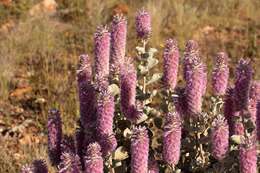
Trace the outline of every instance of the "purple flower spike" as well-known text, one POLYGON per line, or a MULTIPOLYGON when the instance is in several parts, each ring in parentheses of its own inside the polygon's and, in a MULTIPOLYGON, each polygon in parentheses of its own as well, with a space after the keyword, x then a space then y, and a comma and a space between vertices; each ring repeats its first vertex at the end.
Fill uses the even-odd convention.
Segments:
POLYGON ((61 145, 61 151, 64 152, 74 153, 76 152, 75 143, 73 136, 71 136, 65 135, 62 140, 61 145))
POLYGON ((248 138, 245 143, 240 146, 239 156, 240 168, 240 172, 243 173, 257 173, 257 154, 256 141, 252 138, 248 138))
POLYGON ((91 143, 87 148, 85 159, 85 169, 84 173, 103 173, 103 162, 101 150, 100 145, 97 143, 91 143))
POLYGON ((34 168, 35 173, 48 173, 48 168, 45 160, 34 160, 32 163, 32 164, 34 168))
POLYGON ((72 153, 68 153, 66 152, 62 154, 61 158, 61 162, 58 167, 59 171, 59 173, 81 173, 80 158, 76 155, 72 153))
POLYGON ((233 94, 234 90, 233 87, 229 87, 228 89, 227 87, 226 93, 224 99, 224 107, 223 105, 224 112, 224 116, 228 123, 229 127, 230 133, 232 133, 233 125, 234 108, 234 103, 233 94))
POLYGON ((250 115, 251 119, 253 122, 254 123, 256 122, 257 102, 259 99, 260 101, 260 82, 258 81, 253 81, 249 93, 249 99, 248 108, 250 115))
POLYGON ((180 157, 181 137, 181 119, 179 114, 175 112, 173 113, 167 113, 166 118, 163 135, 163 160, 168 164, 172 166, 175 166, 178 162, 180 157))
POLYGON ((150 157, 149 159, 148 166, 148 173, 159 173, 159 167, 157 161, 153 158, 150 157))
POLYGON ((187 80, 188 78, 188 72, 192 70, 192 66, 197 65, 198 65, 202 62, 200 62, 199 53, 199 47, 197 42, 193 40, 189 40, 186 44, 185 50, 184 52, 184 56, 183 63, 184 67, 183 71, 184 79, 187 80))
POLYGON ((99 96, 97 106, 97 126, 96 133, 97 135, 102 148, 102 151, 103 155, 107 155, 113 151, 116 148, 117 144, 116 140, 113 134, 113 122, 115 107, 114 99, 112 95, 111 95, 105 90, 99 94, 99 96))
POLYGON ((106 134, 108 135, 104 135, 101 139, 99 139, 101 147, 102 147, 102 153, 104 157, 105 157, 109 155, 116 149, 117 145, 117 141, 114 134, 106 134))
POLYGON ((202 98, 203 92, 202 90, 204 87, 205 78, 204 71, 201 65, 193 67, 192 68, 190 72, 189 70, 187 74, 188 76, 186 82, 185 93, 186 97, 187 107, 188 114, 192 116, 197 114, 201 112, 202 102, 202 98))
POLYGON ((55 109, 51 109, 49 112, 48 123, 48 127, 47 125, 48 131, 48 152, 50 160, 51 161, 53 165, 57 165, 60 161, 61 151, 62 130, 62 126, 61 122, 60 113, 59 111, 55 109))
POLYGON ((151 32, 151 18, 148 12, 143 9, 139 11, 138 10, 136 17, 136 28, 137 36, 142 39, 146 39, 150 36, 151 32))
POLYGON ((80 119, 82 126, 87 129, 91 129, 91 125, 92 125, 95 118, 95 89, 91 83, 92 75, 92 71, 91 67, 90 58, 86 55, 81 55, 80 58, 77 72, 78 88, 79 92, 80 110, 80 119))
POLYGON ((110 34, 106 27, 98 27, 94 37, 94 44, 95 63, 95 67, 96 81, 101 81, 107 78, 108 78, 109 72, 109 65, 110 47, 110 34))
POLYGON ((22 167, 21 172, 22 173, 48 173, 48 171, 47 164, 46 164, 45 160, 34 160, 31 165, 26 165, 22 167))
POLYGON ((212 149, 212 154, 215 159, 220 160, 224 159, 228 151, 229 143, 229 129, 228 124, 224 117, 223 117, 219 115, 213 122, 212 127, 211 135, 212 149))
POLYGON ((134 107, 136 103, 136 95, 137 77, 137 73, 133 64, 131 63, 125 63, 125 67, 121 70, 120 79, 120 92, 121 92, 120 96, 121 100, 121 109, 126 118, 132 121, 135 121, 137 117, 133 117, 134 114, 131 113, 132 107, 134 107))
POLYGON ((126 18, 119 14, 114 16, 111 27, 111 65, 110 63, 111 72, 114 74, 118 74, 120 71, 121 67, 124 62, 126 46, 127 27, 127 23, 126 18))
POLYGON ((237 111, 246 110, 248 105, 249 95, 249 94, 251 83, 253 72, 253 71, 248 59, 247 60, 241 59, 240 60, 236 68, 235 79, 234 97, 235 101, 235 107, 237 111))
POLYGON ((227 54, 223 52, 219 52, 216 56, 213 70, 212 75, 212 81, 213 93, 216 95, 224 95, 226 91, 228 82, 229 74, 228 62, 228 58, 227 54))
POLYGON ((163 77, 163 81, 166 88, 172 91, 174 90, 177 82, 177 78, 179 59, 179 51, 177 43, 178 42, 174 39, 168 39, 166 42, 166 43, 163 55, 164 62, 163 67, 164 72, 163 77))
POLYGON ((258 101, 257 106, 257 112, 256 117, 257 115, 256 119, 256 123, 257 135, 257 140, 260 141, 260 101, 258 101))
POLYGON ((113 96, 106 90, 105 90, 100 93, 99 94, 97 102, 97 135, 100 136, 104 136, 104 135, 113 133, 113 121, 115 109, 115 105, 113 96))
POLYGON ((92 77, 92 68, 90 60, 90 57, 87 55, 80 55, 79 60, 78 68, 77 73, 77 79, 79 84, 81 83, 88 82, 86 83, 91 83, 92 77))
POLYGON ((147 173, 148 171, 148 161, 149 143, 149 139, 147 131, 145 127, 136 127, 135 129, 134 127, 133 134, 131 140, 131 173, 147 173))

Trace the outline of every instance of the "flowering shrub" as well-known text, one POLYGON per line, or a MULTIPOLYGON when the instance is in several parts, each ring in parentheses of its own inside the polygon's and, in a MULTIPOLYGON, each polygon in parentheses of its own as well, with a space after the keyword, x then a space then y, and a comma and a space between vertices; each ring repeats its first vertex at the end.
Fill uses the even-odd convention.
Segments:
MULTIPOLYGON (((48 130, 48 146, 49 158, 53 166, 57 166, 59 173, 76 173, 83 172, 87 173, 118 172, 144 173, 173 172, 232 172, 257 173, 257 139, 260 135, 260 101, 260 83, 253 80, 253 70, 248 59, 241 59, 238 63, 235 73, 235 79, 234 86, 229 84, 228 55, 224 52, 217 53, 214 59, 214 65, 211 77, 213 95, 210 99, 209 109, 204 110, 204 99, 207 89, 207 81, 208 75, 205 63, 202 61, 198 43, 193 40, 187 41, 182 59, 176 39, 167 39, 163 53, 163 74, 155 72, 154 67, 160 62, 155 57, 157 49, 149 47, 149 39, 152 33, 151 18, 147 11, 142 10, 137 13, 136 20, 136 30, 140 45, 136 46, 137 58, 125 57, 126 45, 127 23, 125 18, 117 14, 112 21, 111 31, 106 27, 98 27, 94 37, 94 62, 92 66, 89 55, 80 55, 77 76, 80 108, 80 117, 77 122, 78 126, 75 133, 75 137, 62 135, 60 111, 54 110, 49 111, 48 130), (178 87, 178 69, 183 64, 183 77, 185 81, 185 87, 178 87)), ((48 172, 44 161, 34 161, 31 165, 27 165, 22 168, 22 173, 31 172, 41 169, 42 172, 48 172)))

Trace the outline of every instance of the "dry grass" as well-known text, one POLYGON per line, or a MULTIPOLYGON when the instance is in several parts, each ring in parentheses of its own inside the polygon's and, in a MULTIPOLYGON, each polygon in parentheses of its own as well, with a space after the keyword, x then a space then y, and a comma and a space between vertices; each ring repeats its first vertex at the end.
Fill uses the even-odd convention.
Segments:
MULTIPOLYGON (((165 39, 169 37, 176 37, 182 50, 187 39, 195 39, 199 41, 204 59, 208 64, 210 69, 212 56, 218 51, 226 50, 231 58, 231 68, 233 68, 235 63, 240 57, 247 56, 251 58, 254 63, 255 67, 259 66, 260 50, 259 52, 260 34, 260 2, 257 0, 228 0, 213 1, 193 0, 165 0, 159 1, 155 0, 139 1, 124 0, 119 1, 113 0, 87 0, 70 1, 64 0, 56 0, 59 5, 57 15, 53 17, 39 16, 41 17, 29 17, 27 13, 31 6, 39 1, 32 0, 22 3, 14 2, 14 6, 10 7, 5 7, 0 5, 0 11, 4 11, 0 15, 0 24, 12 19, 18 22, 13 30, 7 34, 0 35, 0 100, 8 101, 9 93, 17 87, 16 74, 24 73, 25 78, 29 80, 29 85, 33 88, 30 98, 33 104, 38 98, 43 98, 46 102, 36 107, 31 106, 27 107, 21 102, 13 102, 17 105, 32 112, 34 118, 38 124, 40 130, 45 132, 46 113, 49 108, 56 107, 60 109, 63 115, 64 129, 65 133, 72 133, 75 128, 74 122, 78 114, 77 92, 76 87, 75 72, 78 55, 84 53, 92 54, 93 46, 93 34, 97 25, 105 24, 109 22, 114 12, 113 9, 119 4, 124 5, 128 19, 128 54, 134 56, 134 48, 136 45, 134 26, 134 16, 137 9, 144 7, 151 13, 153 21, 153 32, 151 44, 156 47, 161 51, 165 39)), ((2 147, 0 149, 0 153, 3 157, 0 160, 0 172, 16 172, 21 165, 41 156, 46 157, 46 145, 34 145, 31 147, 26 147, 18 143, 18 153, 22 154, 26 159, 14 159, 12 156, 12 147, 10 151, 2 147)), ((260 80, 260 71, 256 68, 256 73, 255 78, 260 80)))

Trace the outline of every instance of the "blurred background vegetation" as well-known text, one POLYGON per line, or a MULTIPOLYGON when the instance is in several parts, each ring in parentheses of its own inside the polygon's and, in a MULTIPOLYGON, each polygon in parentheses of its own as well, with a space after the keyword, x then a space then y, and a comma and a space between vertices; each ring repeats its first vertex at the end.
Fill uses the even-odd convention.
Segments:
POLYGON ((164 42, 168 37, 174 37, 178 40, 180 49, 182 52, 187 39, 193 39, 199 42, 202 56, 207 65, 210 73, 212 59, 218 51, 226 51, 230 58, 231 77, 236 62, 242 57, 249 57, 255 68, 255 79, 260 79, 260 71, 258 67, 260 63, 260 0, 159 0, 55 0, 0 0, 0 130, 1 134, 0 139, 0 172, 16 172, 22 164, 27 163, 33 159, 45 157, 46 130, 45 126, 47 117, 46 113, 49 108, 56 107, 61 110, 64 123, 64 129, 66 133, 73 133, 75 126, 75 120, 78 115, 77 89, 75 75, 79 55, 86 52, 92 56, 93 46, 93 34, 98 25, 109 24, 113 15, 118 12, 126 15, 128 20, 128 30, 127 55, 135 57, 135 47, 137 43, 134 25, 134 19, 136 11, 143 7, 149 11, 152 16, 152 36, 150 44, 159 50, 158 57, 160 61, 164 42))

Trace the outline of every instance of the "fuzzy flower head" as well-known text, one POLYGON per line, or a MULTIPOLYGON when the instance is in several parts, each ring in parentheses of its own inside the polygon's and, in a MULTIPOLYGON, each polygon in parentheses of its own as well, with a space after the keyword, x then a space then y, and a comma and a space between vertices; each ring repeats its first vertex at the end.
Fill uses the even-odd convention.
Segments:
POLYGON ((136 117, 132 117, 133 113, 132 115, 129 111, 131 108, 131 107, 135 106, 136 102, 136 95, 137 77, 137 73, 135 68, 133 64, 127 60, 130 63, 125 63, 125 64, 124 68, 121 69, 120 78, 120 99, 121 109, 126 118, 132 121, 133 121, 137 118, 136 117))
POLYGON ((228 151, 229 143, 229 127, 227 122, 224 117, 223 118, 221 115, 217 116, 213 122, 212 127, 211 135, 212 151, 212 156, 218 160, 222 160, 226 155, 228 151))
POLYGON ((62 130, 62 126, 61 122, 60 113, 59 111, 55 109, 51 109, 49 112, 48 123, 47 127, 48 129, 48 149, 49 157, 52 163, 53 164, 55 165, 59 163, 60 159, 61 151, 62 130))
POLYGON ((22 173, 48 173, 48 171, 47 164, 46 164, 45 160, 34 160, 31 165, 26 165, 22 167, 21 172, 22 173))
POLYGON ((252 138, 248 138, 240 147, 239 154, 240 172, 243 173, 257 173, 257 152, 256 141, 252 138))
POLYGON ((59 173, 81 173, 81 171, 80 158, 76 155, 72 153, 68 153, 66 152, 62 154, 61 158, 61 162, 58 167, 59 169, 59 173))
POLYGON ((104 78, 107 78, 109 74, 109 65, 110 47, 110 34, 107 28, 108 27, 104 27, 100 26, 102 27, 98 27, 96 32, 94 36, 94 45, 95 63, 95 68, 96 80, 98 81, 104 78))
POLYGON ((109 134, 113 133, 113 121, 115 109, 114 97, 106 90, 104 90, 99 93, 97 101, 97 134, 103 136, 101 135, 109 134))
POLYGON ((127 22, 125 18, 121 15, 118 14, 114 16, 113 19, 111 26, 111 61, 110 59, 111 65, 110 63, 111 72, 117 74, 120 72, 121 67, 124 62, 126 47, 127 26, 127 22))
POLYGON ((212 75, 212 83, 213 91, 215 95, 224 95, 227 88, 228 81, 229 75, 228 61, 228 57, 226 53, 222 52, 219 52, 216 56, 214 60, 215 61, 213 70, 212 75))
POLYGON ((102 155, 105 157, 112 153, 115 150, 117 146, 117 142, 116 138, 114 134, 105 134, 107 135, 103 135, 102 138, 99 139, 99 142, 102 149, 102 155))
POLYGON ((179 114, 175 112, 173 113, 167 113, 166 118, 163 135, 163 160, 168 164, 172 166, 175 166, 178 162, 180 157, 181 137, 181 119, 179 114))
POLYGON ((188 114, 191 116, 198 114, 201 112, 202 104, 202 100, 203 92, 205 81, 205 75, 204 70, 201 65, 197 66, 196 66, 190 69, 191 70, 186 72, 188 76, 186 80, 185 94, 186 98, 187 110, 188 114))
POLYGON ((249 97, 248 108, 250 115, 251 119, 255 124, 256 120, 257 105, 257 101, 259 101, 260 99, 260 81, 253 81, 249 93, 249 97))
POLYGON ((102 157, 101 148, 99 144, 95 142, 88 145, 85 158, 84 157, 85 169, 85 173, 103 173, 103 161, 102 157))
POLYGON ((228 87, 226 91, 226 93, 224 99, 224 103, 223 108, 224 106, 223 110, 224 116, 228 123, 230 131, 230 133, 232 128, 233 130, 233 119, 232 121, 234 114, 234 105, 233 107, 234 103, 233 94, 234 90, 233 87, 228 87))
POLYGON ((148 133, 145 127, 135 127, 133 131, 133 134, 131 140, 131 173, 147 173, 148 171, 148 160, 149 144, 149 140, 148 133))
POLYGON ((164 62, 163 63, 163 71, 164 69, 163 80, 164 84, 167 89, 174 90, 177 83, 177 78, 179 59, 179 51, 177 43, 178 42, 174 39, 168 39, 166 42, 166 43, 163 55, 164 62))
POLYGON ((79 60, 77 72, 77 77, 79 88, 80 86, 80 85, 87 82, 87 83, 91 83, 92 77, 92 65, 91 67, 90 57, 88 55, 84 54, 85 55, 80 55, 79 60))
POLYGON ((136 17, 136 28, 137 36, 142 39, 146 39, 149 38, 149 37, 151 33, 151 18, 149 13, 143 9, 139 11, 138 10, 136 17))
POLYGON ((257 106, 256 121, 257 135, 257 140, 260 141, 260 101, 258 101, 257 106))
POLYGON ((157 162, 154 158, 150 157, 149 159, 148 166, 148 173, 159 173, 159 166, 157 162))
POLYGON ((235 106, 236 110, 240 110, 247 109, 249 97, 249 94, 251 83, 253 72, 253 70, 249 61, 249 60, 240 59, 240 60, 236 68, 235 77, 235 85, 234 92, 235 106))

